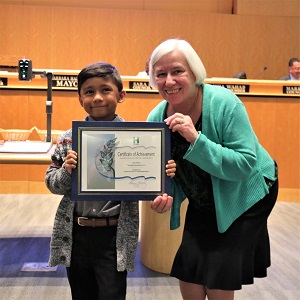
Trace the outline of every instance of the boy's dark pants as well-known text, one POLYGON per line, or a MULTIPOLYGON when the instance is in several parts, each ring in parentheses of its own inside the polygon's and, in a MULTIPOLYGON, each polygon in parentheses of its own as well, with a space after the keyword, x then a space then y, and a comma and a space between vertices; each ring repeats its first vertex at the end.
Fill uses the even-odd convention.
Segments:
POLYGON ((73 233, 73 243, 71 261, 71 266, 67 268, 67 274, 71 289, 73 300, 121 300, 126 298, 127 276, 127 271, 121 272, 117 272, 116 239, 117 226, 103 227, 83 227, 74 222, 73 233))

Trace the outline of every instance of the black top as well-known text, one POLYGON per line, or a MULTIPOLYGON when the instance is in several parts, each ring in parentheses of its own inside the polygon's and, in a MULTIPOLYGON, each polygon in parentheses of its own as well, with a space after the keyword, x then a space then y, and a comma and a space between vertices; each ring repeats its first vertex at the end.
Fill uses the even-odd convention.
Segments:
MULTIPOLYGON (((189 200, 189 204, 193 206, 194 208, 204 210, 210 210, 214 209, 214 205, 213 192, 211 178, 210 174, 206 172, 194 164, 183 158, 184 155, 187 151, 190 145, 188 141, 177 132, 171 132, 171 158, 175 160, 176 164, 176 174, 174 180, 178 181, 183 189, 186 195, 189 200)), ((197 131, 202 131, 202 114, 195 126, 197 131)))

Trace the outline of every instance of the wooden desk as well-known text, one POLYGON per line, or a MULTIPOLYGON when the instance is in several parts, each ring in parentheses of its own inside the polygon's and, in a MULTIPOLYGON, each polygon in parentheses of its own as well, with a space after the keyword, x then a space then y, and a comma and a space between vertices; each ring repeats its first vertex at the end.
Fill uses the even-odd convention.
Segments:
MULTIPOLYGON (((300 81, 262 80, 229 78, 222 78, 216 77, 214 78, 206 78, 204 83, 223 86, 231 90, 237 95, 268 96, 293 97, 300 97, 300 81)), ((30 81, 19 81, 17 72, 6 72, 0 71, 0 89, 33 90, 47 90, 47 79, 37 75, 30 81)), ((80 70, 66 70, 50 69, 44 71, 53 73, 52 88, 53 91, 77 91, 77 76, 80 70)), ((132 93, 151 93, 158 94, 157 90, 150 87, 148 78, 144 78, 133 76, 122 76, 121 75, 125 91, 132 93)), ((35 70, 41 72, 42 70, 35 70)))
POLYGON ((45 174, 47 168, 50 164, 51 160, 51 155, 53 152, 55 145, 46 153, 0 153, 0 193, 7 194, 21 194, 46 194, 50 193, 46 186, 44 182, 45 174))
POLYGON ((18 165, 22 164, 28 165, 26 164, 35 165, 49 165, 51 162, 51 155, 53 151, 55 146, 52 146, 50 150, 46 153, 32 153, 34 154, 28 153, 0 153, 0 164, 18 164, 18 165))
MULTIPOLYGON (((300 190, 300 120, 300 81, 258 80, 247 80, 232 78, 207 78, 204 83, 223 86, 233 91, 245 105, 252 125, 261 143, 278 162, 280 171, 280 184, 282 188, 300 190)), ((37 75, 31 82, 19 82, 17 73, 7 72, 0 72, 0 128, 7 129, 29 129, 35 126, 40 129, 46 129, 46 119, 45 106, 47 87, 47 80, 37 75)), ((83 120, 86 114, 78 102, 77 85, 76 76, 80 70, 47 70, 53 72, 53 98, 52 129, 65 131, 70 128, 73 120, 83 120)), ((127 121, 145 121, 149 113, 162 99, 157 91, 150 88, 148 78, 143 78, 132 76, 122 76, 124 88, 127 92, 125 102, 117 105, 117 113, 127 121)), ((15 182, 26 182, 34 181, 36 185, 44 186, 45 167, 41 165, 27 165, 23 163, 23 173, 19 171, 21 166, 14 164, 0 164, 0 192, 10 193, 9 186, 16 192, 23 193, 29 189, 21 189, 22 184, 15 186, 15 182)), ((36 138, 31 133, 29 140, 36 138)))

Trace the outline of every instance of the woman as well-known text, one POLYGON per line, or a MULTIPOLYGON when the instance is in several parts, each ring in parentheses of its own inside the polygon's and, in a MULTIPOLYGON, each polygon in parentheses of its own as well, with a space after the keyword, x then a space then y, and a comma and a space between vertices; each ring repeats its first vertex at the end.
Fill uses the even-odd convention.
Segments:
POLYGON ((151 111, 147 121, 165 121, 172 132, 171 145, 172 158, 176 163, 176 174, 172 181, 172 195, 164 195, 157 197, 151 204, 151 208, 157 212, 161 213, 171 209, 171 230, 180 226, 180 203, 187 198, 189 202, 182 241, 173 263, 171 275, 178 278, 183 299, 214 299, 230 300, 234 299, 234 290, 241 289, 243 284, 253 284, 253 277, 265 277, 267 269, 270 265, 270 251, 267 224, 267 219, 276 201, 278 192, 277 165, 267 152, 260 144, 252 128, 244 104, 229 90, 221 87, 204 84, 206 71, 199 57, 190 44, 183 40, 170 39, 159 45, 152 53, 150 64, 150 85, 157 89, 164 100, 151 111))

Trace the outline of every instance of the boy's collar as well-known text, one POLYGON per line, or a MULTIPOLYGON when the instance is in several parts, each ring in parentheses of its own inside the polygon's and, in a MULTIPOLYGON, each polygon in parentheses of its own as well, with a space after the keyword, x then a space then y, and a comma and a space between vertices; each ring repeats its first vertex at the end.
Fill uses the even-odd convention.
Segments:
POLYGON ((89 115, 85 117, 84 121, 96 121, 89 115))
MULTIPOLYGON (((112 121, 124 120, 117 114, 115 114, 114 119, 112 121)), ((89 115, 87 116, 86 116, 84 120, 87 121, 97 121, 95 120, 89 115)))

